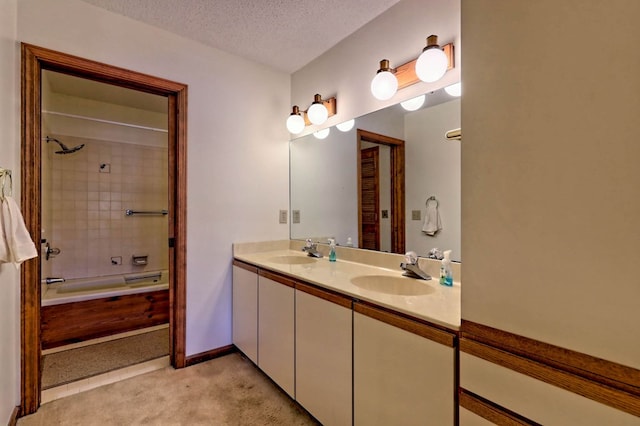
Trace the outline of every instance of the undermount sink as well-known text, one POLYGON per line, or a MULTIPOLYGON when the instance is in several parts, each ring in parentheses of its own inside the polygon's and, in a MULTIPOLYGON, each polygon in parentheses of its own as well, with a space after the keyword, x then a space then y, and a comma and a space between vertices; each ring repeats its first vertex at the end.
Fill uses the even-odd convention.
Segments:
POLYGON ((316 262, 316 259, 311 257, 306 256, 286 255, 282 255, 280 256, 276 256, 268 259, 269 262, 280 264, 307 264, 311 263, 316 262))
POLYGON ((411 295, 426 295, 436 291, 424 281, 406 277, 399 276, 379 275, 366 275, 364 276, 358 276, 351 279, 352 284, 363 289, 387 294, 408 296, 411 295))

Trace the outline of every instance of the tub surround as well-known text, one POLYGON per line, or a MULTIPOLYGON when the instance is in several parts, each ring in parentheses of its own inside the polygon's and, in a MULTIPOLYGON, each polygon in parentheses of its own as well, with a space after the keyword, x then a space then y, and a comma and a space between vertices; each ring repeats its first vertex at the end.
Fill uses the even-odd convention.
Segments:
POLYGON ((352 298, 364 301, 426 321, 457 332, 460 326, 460 303, 461 283, 460 264, 453 263, 454 287, 441 286, 438 281, 440 261, 419 258, 419 266, 434 278, 429 281, 406 278, 408 287, 425 286, 425 291, 429 294, 407 295, 390 294, 363 288, 352 283, 353 278, 364 276, 379 276, 404 278, 399 265, 404 259, 403 255, 376 252, 352 248, 337 247, 337 262, 328 262, 329 245, 318 243, 318 249, 325 257, 318 259, 309 259, 309 263, 283 263, 292 256, 304 259, 308 256, 302 251, 303 241, 284 240, 256 243, 242 243, 234 244, 234 255, 235 259, 328 289, 338 292, 352 298))

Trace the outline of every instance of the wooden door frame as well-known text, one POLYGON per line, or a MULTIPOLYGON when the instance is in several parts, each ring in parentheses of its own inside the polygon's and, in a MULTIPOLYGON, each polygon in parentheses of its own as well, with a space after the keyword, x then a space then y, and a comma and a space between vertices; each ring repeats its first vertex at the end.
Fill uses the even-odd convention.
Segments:
MULTIPOLYGON (((185 352, 186 322, 186 217, 187 85, 179 83, 32 45, 21 43, 21 138, 22 142, 21 169, 21 205, 26 226, 33 240, 39 248, 41 229, 41 88, 42 70, 49 70, 168 97, 169 195, 169 236, 173 243, 169 249, 170 289, 170 362, 176 369, 186 366, 185 352)), ((21 274, 21 394, 20 417, 36 412, 40 404, 41 388, 40 310, 41 302, 41 261, 39 257, 23 262, 21 274)))
MULTIPOLYGON (((405 141, 400 139, 360 129, 357 129, 357 145, 358 207, 358 229, 360 230, 362 226, 361 219, 362 213, 361 186, 361 178, 360 180, 361 168, 360 164, 361 158, 362 141, 383 145, 390 147, 391 203, 391 253, 405 253, 405 247, 405 147, 405 141)), ((359 231, 359 241, 361 237, 359 231)))

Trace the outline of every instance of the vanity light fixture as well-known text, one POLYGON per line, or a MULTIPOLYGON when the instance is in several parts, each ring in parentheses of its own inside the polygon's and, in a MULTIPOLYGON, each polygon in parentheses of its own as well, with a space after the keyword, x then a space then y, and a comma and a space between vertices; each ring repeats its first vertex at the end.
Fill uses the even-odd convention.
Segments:
POLYGON ((415 111, 422 107, 424 103, 426 98, 426 97, 425 93, 414 98, 401 102, 401 105, 405 110, 410 111, 415 111))
POLYGON ((380 61, 380 68, 371 83, 371 89, 373 96, 380 100, 386 100, 391 98, 398 90, 409 86, 421 81, 428 82, 432 82, 436 81, 440 78, 449 70, 455 68, 454 59, 454 47, 453 43, 449 43, 441 47, 437 44, 437 36, 433 35, 427 38, 427 45, 419 57, 395 68, 391 68, 387 59, 380 61), (396 84, 394 85, 393 81, 390 77, 394 77, 396 84))
POLYGON ((289 132, 293 134, 299 134, 305 128, 305 123, 304 118, 300 115, 299 106, 293 106, 293 110, 291 114, 286 121, 286 125, 289 132))
POLYGON ((459 97, 461 96, 461 82, 459 82, 445 87, 444 89, 450 96, 459 97))
POLYGON ((416 74, 421 81, 428 82, 434 82, 440 79, 446 73, 448 65, 448 58, 438 44, 438 37, 435 35, 431 35, 426 39, 427 45, 418 58, 415 66, 416 74))
POLYGON ((314 100, 307 112, 308 119, 312 124, 319 125, 323 124, 328 118, 328 111, 322 100, 321 95, 317 94, 314 96, 314 100))
POLYGON ((379 100, 386 100, 391 98, 396 92, 398 88, 398 79, 394 74, 394 70, 390 68, 388 59, 384 59, 380 61, 380 67, 375 76, 371 82, 371 91, 374 97, 379 100))
POLYGON ((293 105, 292 112, 288 118, 286 123, 288 131, 293 134, 298 134, 302 132, 306 126, 314 124, 317 125, 323 124, 327 119, 327 118, 336 114, 336 106, 337 102, 335 97, 324 100, 318 93, 314 97, 314 101, 306 111, 301 111, 297 105, 293 105))
POLYGON ((343 132, 347 132, 351 130, 354 126, 355 124, 355 119, 351 119, 344 122, 337 124, 336 127, 339 130, 343 132))
POLYGON ((324 128, 326 129, 322 129, 315 132, 312 134, 318 139, 324 139, 328 136, 330 132, 330 128, 324 128))

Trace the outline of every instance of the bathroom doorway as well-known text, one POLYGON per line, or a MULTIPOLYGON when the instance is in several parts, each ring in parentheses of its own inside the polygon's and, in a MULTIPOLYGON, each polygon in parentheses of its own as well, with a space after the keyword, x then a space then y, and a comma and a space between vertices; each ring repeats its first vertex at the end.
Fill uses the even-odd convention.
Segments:
POLYGON ((380 246, 381 233, 389 242, 390 249, 384 250, 393 253, 405 253, 405 169, 404 140, 360 129, 357 129, 358 222, 359 236, 359 247, 369 248, 377 250, 384 248, 380 246), (377 147, 378 151, 385 153, 384 168, 381 164, 382 160, 376 162, 385 169, 384 178, 379 176, 380 180, 374 185, 370 183, 378 178, 371 178, 372 173, 367 174, 363 160, 367 157, 366 153, 377 147), (379 211, 379 202, 369 200, 372 196, 366 190, 375 186, 375 196, 380 200, 379 188, 384 188, 389 197, 388 203, 390 207, 388 211, 379 211), (374 229, 367 235, 372 235, 366 245, 364 240, 365 230, 374 229), (384 230, 380 218, 388 222, 388 226, 384 230), (374 248, 377 242, 378 248, 374 248))
MULTIPOLYGON (((186 128, 187 86, 182 84, 30 45, 22 44, 22 175, 21 198, 26 226, 35 242, 43 241, 44 254, 57 255, 58 249, 43 231, 42 190, 47 176, 43 175, 43 145, 58 146, 53 153, 61 157, 76 157, 85 149, 84 154, 89 154, 90 146, 100 147, 96 139, 66 135, 43 128, 42 116, 49 113, 42 106, 44 73, 54 72, 69 77, 109 84, 114 87, 131 89, 163 98, 166 104, 165 197, 166 205, 152 208, 120 205, 116 212, 110 208, 104 212, 115 220, 124 211, 151 212, 152 219, 166 222, 165 231, 151 232, 150 239, 161 238, 147 246, 151 250, 156 250, 159 243, 167 250, 145 253, 145 249, 120 246, 115 249, 123 252, 110 254, 107 265, 101 265, 107 250, 100 254, 98 261, 86 260, 80 269, 92 269, 95 274, 104 275, 104 268, 119 268, 135 280, 147 279, 144 271, 134 269, 146 266, 151 258, 157 258, 159 274, 164 273, 168 286, 167 298, 169 330, 169 353, 171 365, 177 368, 185 367, 185 313, 186 285, 185 280, 186 212, 186 128)), ((41 280, 48 278, 42 274, 44 260, 42 256, 24 263, 21 279, 21 349, 22 353, 21 402, 21 416, 35 412, 40 404, 41 372, 41 280)), ((96 174, 106 174, 119 169, 119 165, 97 159, 96 174)), ((121 152, 123 148, 112 144, 107 151, 105 144, 96 150, 111 153, 112 149, 121 152)), ((137 153, 143 158, 162 158, 162 154, 146 152, 137 153)), ((44 268, 49 278, 56 278, 46 264, 44 268)), ((103 191, 121 198, 123 192, 103 191)), ((64 118, 78 120, 75 113, 64 118)), ((78 229, 73 229, 71 234, 78 235, 78 229)), ((91 167, 90 162, 79 167, 91 167)), ((78 200, 81 207, 85 200, 78 200)), ((80 221, 79 226, 84 226, 84 221, 80 221)))

